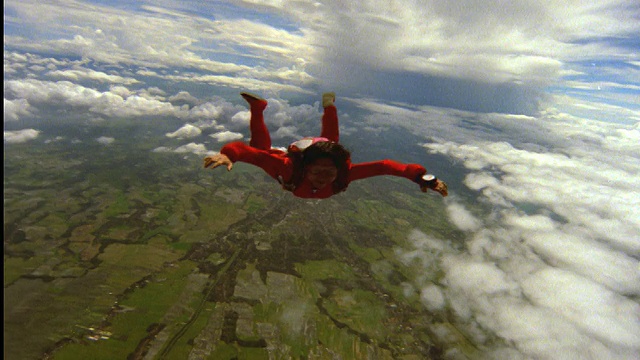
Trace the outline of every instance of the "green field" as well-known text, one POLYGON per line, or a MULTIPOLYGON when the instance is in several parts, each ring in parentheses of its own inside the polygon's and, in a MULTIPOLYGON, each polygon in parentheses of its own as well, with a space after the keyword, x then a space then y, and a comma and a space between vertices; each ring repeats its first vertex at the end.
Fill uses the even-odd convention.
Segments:
MULTIPOLYGON (((190 156, 186 162, 179 154, 149 152, 145 157, 128 148, 115 149, 104 159, 88 150, 71 161, 61 161, 63 148, 42 144, 38 146, 14 146, 5 149, 5 235, 4 250, 5 324, 5 359, 185 359, 191 357, 209 359, 325 358, 335 356, 346 359, 412 359, 439 358, 443 349, 429 334, 435 319, 414 296, 403 295, 403 288, 419 270, 398 260, 394 250, 407 246, 407 236, 414 228, 435 237, 455 242, 463 237, 447 222, 441 198, 424 196, 403 179, 375 179, 352 184, 347 192, 323 201, 296 199, 256 168, 238 163, 231 173, 204 171, 197 156, 190 156)), ((439 276, 434 267, 432 281, 439 276)))

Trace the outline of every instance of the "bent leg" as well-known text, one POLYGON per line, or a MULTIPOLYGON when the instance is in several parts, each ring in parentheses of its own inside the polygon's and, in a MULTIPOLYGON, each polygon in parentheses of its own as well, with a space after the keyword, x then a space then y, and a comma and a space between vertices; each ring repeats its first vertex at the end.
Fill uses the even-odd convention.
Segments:
POLYGON ((265 150, 271 149, 271 141, 269 132, 264 121, 263 112, 267 105, 267 101, 255 95, 247 93, 241 93, 241 96, 249 103, 251 116, 250 119, 250 134, 251 132, 250 146, 260 149, 265 150))
POLYGON ((322 126, 321 137, 324 137, 332 141, 337 142, 339 141, 339 127, 338 122, 337 109, 333 103, 335 96, 333 93, 327 93, 323 95, 323 100, 324 112, 322 118, 322 126))

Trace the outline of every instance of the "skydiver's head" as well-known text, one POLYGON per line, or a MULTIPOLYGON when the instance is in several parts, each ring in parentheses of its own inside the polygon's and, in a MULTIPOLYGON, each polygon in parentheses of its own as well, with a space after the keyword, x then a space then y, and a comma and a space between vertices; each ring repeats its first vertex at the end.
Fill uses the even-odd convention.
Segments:
POLYGON ((309 146, 303 152, 303 157, 304 177, 310 181, 314 188, 321 189, 332 183, 335 191, 342 191, 346 186, 348 171, 350 160, 350 152, 341 145, 337 143, 328 141, 322 141, 309 146))

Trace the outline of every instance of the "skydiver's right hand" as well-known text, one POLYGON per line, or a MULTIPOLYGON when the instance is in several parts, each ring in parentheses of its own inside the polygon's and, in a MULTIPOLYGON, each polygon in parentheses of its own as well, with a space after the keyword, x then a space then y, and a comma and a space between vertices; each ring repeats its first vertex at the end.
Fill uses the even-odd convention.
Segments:
POLYGON ((215 155, 211 155, 204 158, 204 167, 213 169, 220 166, 226 166, 227 170, 229 171, 233 168, 233 163, 226 155, 222 154, 217 154, 215 155))

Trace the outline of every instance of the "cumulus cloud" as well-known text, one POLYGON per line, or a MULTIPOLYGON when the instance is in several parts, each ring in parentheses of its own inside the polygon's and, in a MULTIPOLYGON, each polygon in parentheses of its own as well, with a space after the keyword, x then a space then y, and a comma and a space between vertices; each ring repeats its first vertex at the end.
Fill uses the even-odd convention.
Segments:
POLYGON ((193 143, 182 145, 175 148, 162 146, 154 149, 152 152, 161 153, 170 153, 170 152, 182 154, 187 154, 189 153, 201 156, 211 154, 215 154, 215 152, 207 150, 204 144, 193 143))
MULTIPOLYGON (((139 96, 129 96, 125 98, 115 93, 108 91, 103 92, 66 81, 51 82, 31 79, 23 80, 9 80, 4 83, 5 94, 17 99, 24 99, 33 107, 53 108, 70 107, 78 111, 84 110, 94 114, 112 118, 152 116, 173 116, 182 117, 188 115, 169 103, 157 100, 152 100, 139 96)), ((116 92, 122 94, 121 89, 116 92)))
MULTIPOLYGON (((487 111, 504 111, 504 107, 534 113, 531 97, 538 97, 536 90, 542 90, 567 75, 573 76, 572 83, 592 82, 586 64, 597 63, 616 78, 605 86, 616 89, 625 86, 630 69, 616 73, 621 64, 634 64, 633 52, 624 42, 602 41, 606 39, 633 38, 640 30, 637 24, 638 9, 613 0, 602 1, 597 7, 585 3, 573 4, 571 13, 564 11, 566 4, 558 0, 537 3, 518 1, 506 5, 494 0, 482 4, 466 3, 461 6, 444 5, 437 1, 401 2, 391 4, 378 0, 345 4, 337 2, 316 3, 286 0, 274 2, 244 2, 251 8, 251 18, 265 11, 281 14, 277 21, 242 19, 244 9, 236 8, 230 14, 224 6, 214 10, 222 15, 213 20, 199 15, 204 9, 189 4, 146 6, 140 11, 107 6, 71 6, 65 3, 47 4, 31 1, 9 1, 6 8, 16 14, 15 24, 39 30, 30 33, 63 34, 46 38, 5 35, 5 43, 24 52, 53 53, 111 66, 138 67, 129 73, 178 82, 194 82, 261 91, 311 93, 308 88, 322 83, 354 89, 369 96, 382 93, 436 104, 487 111), (217 56, 202 50, 209 44, 223 55, 217 56), (178 68, 186 70, 170 72, 165 68, 178 68)), ((50 74, 66 78, 118 83, 140 81, 133 76, 72 67, 51 69, 50 74)), ((45 64, 30 64, 28 57, 23 63, 44 68, 45 64)), ((10 73, 23 71, 10 65, 10 73)), ((614 100, 629 95, 622 92, 614 100)))
POLYGON ((96 139, 96 141, 101 144, 105 145, 109 145, 113 143, 115 140, 115 138, 103 136, 100 137, 96 139))
POLYGON ((471 214, 462 204, 454 202, 450 202, 447 206, 447 212, 451 221, 460 229, 466 231, 474 231, 479 229, 482 225, 481 221, 471 214))
POLYGON ((111 86, 109 90, 111 93, 119 96, 125 99, 132 95, 134 93, 128 89, 128 88, 124 86, 117 85, 115 86, 111 86))
POLYGON ((616 48, 597 47, 587 43, 578 47, 569 46, 568 40, 607 35, 593 33, 582 25, 592 21, 598 21, 607 34, 630 34, 638 30, 638 26, 626 21, 621 25, 618 19, 631 19, 627 9, 616 7, 614 2, 606 2, 596 9, 585 5, 571 14, 559 11, 563 5, 558 1, 541 3, 517 2, 508 5, 495 1, 479 4, 466 3, 462 6, 450 6, 434 1, 390 3, 382 1, 371 1, 346 4, 326 3, 310 16, 302 4, 291 1, 272 4, 280 10, 292 14, 310 28, 314 40, 331 39, 319 52, 321 59, 343 60, 356 59, 367 64, 369 68, 415 71, 441 75, 469 77, 486 81, 501 81, 546 82, 560 70, 561 60, 603 56, 596 51, 605 51, 613 55, 616 48), (563 13, 564 21, 560 23, 551 14, 563 13), (339 12, 345 16, 329 17, 325 15, 339 12))
POLYGON ((38 137, 40 131, 33 129, 22 129, 24 130, 10 131, 4 131, 4 142, 10 144, 23 143, 34 139, 38 137))
POLYGON ((435 285, 423 287, 420 294, 420 298, 424 305, 431 311, 436 311, 444 309, 446 302, 441 288, 435 285))
POLYGON ((243 138, 243 134, 227 131, 220 131, 222 132, 215 133, 210 135, 210 137, 214 138, 217 142, 222 143, 224 143, 232 141, 239 140, 243 138))
POLYGON ((248 111, 241 111, 237 113, 231 118, 231 122, 236 125, 247 126, 249 125, 250 117, 250 112, 248 111))
POLYGON ((9 100, 5 98, 4 101, 4 121, 17 121, 21 117, 30 115, 30 110, 29 112, 30 105, 26 99, 21 99, 9 100))
POLYGON ((190 124, 186 124, 177 130, 171 133, 167 133, 166 136, 172 138, 176 138, 180 139, 191 138, 199 136, 202 132, 199 128, 190 124))
POLYGON ((590 336, 606 344, 610 344, 621 349, 640 349, 640 323, 636 315, 640 313, 640 305, 602 286, 570 272, 551 268, 547 268, 533 274, 522 283, 524 294, 535 304, 550 309, 571 322, 578 328, 590 336))
POLYGON ((579 232, 575 233, 545 216, 528 216, 511 214, 505 217, 505 222, 521 233, 522 239, 538 254, 553 265, 563 267, 593 280, 613 290, 625 295, 640 295, 640 269, 637 268, 639 264, 631 255, 611 248, 586 236, 587 234, 579 232))
POLYGON ((208 102, 207 103, 195 106, 189 112, 189 118, 195 118, 216 119, 222 114, 223 110, 221 106, 208 102))
POLYGON ((286 138, 291 138, 295 139, 303 137, 304 136, 299 135, 298 132, 298 128, 295 126, 281 126, 272 134, 273 138, 277 139, 286 138))
MULTIPOLYGON (((640 122, 604 122, 575 116, 550 108, 535 116, 483 114, 421 106, 395 105, 363 100, 353 100, 371 112, 361 126, 389 132, 389 126, 402 127, 430 141, 422 145, 427 151, 447 156, 453 165, 464 167, 463 184, 478 197, 474 199, 481 212, 460 201, 454 192, 444 203, 450 221, 467 234, 463 250, 450 246, 447 241, 413 231, 408 237, 406 246, 395 250, 398 259, 416 275, 404 288, 406 297, 418 296, 426 309, 436 312, 449 308, 455 315, 449 319, 473 343, 485 350, 482 356, 490 358, 590 358, 631 359, 640 351, 639 308, 637 297, 640 293, 640 236, 640 182, 637 175, 640 171, 640 122)), ((457 340, 442 335, 447 347, 458 348, 457 340)), ((433 333, 443 330, 434 326, 433 333)))
MULTIPOLYGON (((531 203, 550 210, 597 239, 603 241, 616 248, 630 253, 640 251, 640 245, 635 237, 640 228, 640 214, 637 206, 639 202, 640 183, 633 174, 638 171, 629 166, 635 162, 633 153, 623 154, 611 152, 606 154, 601 152, 601 156, 584 153, 582 148, 575 149, 575 153, 570 157, 564 154, 555 153, 537 153, 517 149, 506 143, 488 143, 476 146, 447 143, 426 145, 431 149, 451 155, 463 160, 467 167, 480 173, 486 179, 482 191, 489 201, 497 205, 508 203, 531 203), (486 171, 490 167, 501 169, 501 175, 492 175, 496 180, 488 180, 489 175, 486 171), (628 158, 630 162, 622 162, 628 158)), ((478 187, 478 176, 470 178, 471 187, 478 187)), ((625 141, 621 137, 616 136, 616 141, 625 141)))
POLYGON ((177 147, 174 151, 174 152, 181 153, 192 153, 198 155, 203 155, 209 153, 209 152, 203 144, 190 143, 188 144, 177 147))
MULTIPOLYGON (((97 63, 114 65, 119 64, 140 66, 139 75, 160 77, 164 79, 232 86, 257 90, 278 89, 299 92, 308 92, 299 86, 313 81, 312 77, 306 73, 298 55, 313 53, 301 34, 294 31, 288 31, 263 23, 223 17, 214 21, 189 10, 190 16, 158 7, 145 7, 144 11, 127 11, 108 6, 68 6, 64 3, 46 4, 27 1, 7 3, 7 7, 19 14, 31 14, 20 18, 21 23, 33 29, 40 28, 50 34, 55 33, 66 34, 60 37, 34 40, 22 37, 7 35, 5 40, 13 46, 31 52, 65 54, 70 57, 81 57, 89 58, 97 63), (218 61, 200 48, 196 43, 218 43, 220 49, 243 48, 239 52, 228 50, 230 57, 254 64, 257 57, 267 58, 269 66, 249 66, 231 62, 218 61), (168 67, 185 68, 191 70, 184 74, 168 74, 163 69, 168 67), (196 75, 194 71, 213 75, 204 76, 196 75), (203 27, 213 31, 202 31, 203 27), (49 26, 42 27, 45 21, 49 26)), ((133 81, 127 77, 113 78, 87 72, 75 73, 70 69, 52 73, 66 78, 89 76, 98 81, 121 82, 133 81)))
POLYGON ((185 91, 181 91, 174 95, 169 97, 168 100, 173 103, 175 102, 180 103, 184 103, 192 105, 197 105, 200 101, 200 100, 189 93, 189 92, 185 91))
MULTIPOLYGON (((250 116, 248 111, 239 111, 237 106, 221 98, 215 98, 209 101, 202 101, 190 108, 189 104, 175 105, 166 101, 167 95, 163 90, 152 87, 144 89, 133 90, 121 85, 111 86, 107 92, 65 81, 52 82, 32 79, 10 80, 4 82, 5 95, 15 100, 5 99, 5 120, 15 120, 24 115, 64 112, 66 118, 85 118, 88 113, 103 119, 142 118, 153 116, 173 117, 191 121, 165 136, 183 139, 197 137, 205 130, 213 128, 216 132, 212 136, 221 142, 241 138, 240 133, 232 130, 247 130, 250 116)), ((269 98, 270 107, 265 111, 265 121, 270 129, 274 140, 302 137, 297 131, 301 127, 311 129, 311 133, 319 133, 320 115, 317 102, 314 106, 306 105, 291 106, 288 102, 274 98, 269 98)), ((173 100, 179 103, 176 99, 188 98, 187 93, 183 92, 173 100)))
MULTIPOLYGON (((464 184, 477 195, 477 202, 485 212, 470 211, 454 194, 444 202, 451 223, 468 233, 463 250, 448 246, 446 242, 415 231, 408 236, 407 246, 396 250, 396 255, 403 264, 416 269, 407 296, 418 294, 424 306, 431 311, 451 310, 454 316, 449 320, 477 346, 489 346, 483 356, 490 358, 588 358, 633 359, 640 350, 640 306, 636 300, 640 292, 639 234, 640 230, 640 182, 636 175, 640 172, 639 125, 596 121, 572 116, 550 108, 536 117, 480 114, 424 107, 410 108, 366 103, 373 112, 366 125, 382 128, 385 117, 432 140, 422 145, 430 152, 445 155, 465 170, 464 184), (420 123, 426 116, 439 120, 420 123), (441 244, 437 248, 419 244, 441 244)), ((452 340, 446 345, 457 348, 456 342, 452 340)))
MULTIPOLYGON (((409 237, 410 249, 397 249, 396 253, 406 265, 422 264, 422 273, 418 272, 412 282, 418 289, 420 300, 428 310, 438 312, 449 307, 455 315, 450 321, 474 343, 485 348, 483 357, 504 359, 525 358, 589 358, 632 359, 640 346, 640 325, 637 321, 640 305, 621 294, 571 271, 560 269, 546 264, 507 233, 491 229, 491 241, 510 247, 507 257, 501 259, 485 254, 477 256, 453 248, 418 231, 413 231, 409 237), (438 267, 428 266, 434 261, 440 263, 438 267), (503 345, 495 341, 496 337, 504 341, 503 345), (421 246, 421 244, 439 244, 435 246, 421 246), (407 264, 409 258, 415 259, 407 264)), ((461 347, 459 338, 442 334, 443 329, 435 323, 430 330, 438 335, 446 350, 461 347)), ((405 296, 413 296, 413 286, 405 287, 405 296)))

